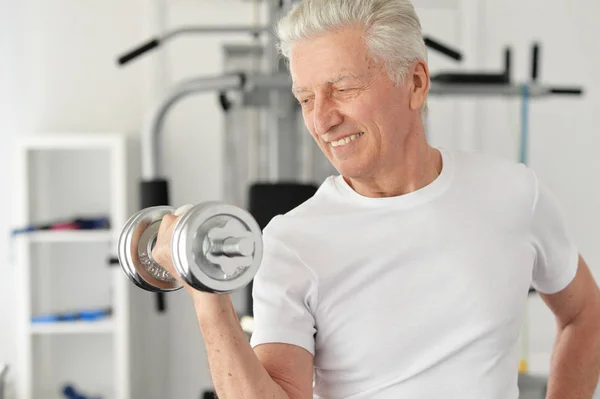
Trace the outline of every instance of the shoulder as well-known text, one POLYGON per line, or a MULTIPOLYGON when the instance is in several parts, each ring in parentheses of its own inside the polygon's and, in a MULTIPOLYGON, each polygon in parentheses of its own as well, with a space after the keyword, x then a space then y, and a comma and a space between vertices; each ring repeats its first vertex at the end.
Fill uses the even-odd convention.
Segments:
POLYGON ((339 195, 338 189, 335 182, 336 176, 330 176, 321 184, 313 196, 298 206, 287 212, 276 216, 272 218, 263 231, 263 235, 267 241, 273 239, 291 248, 304 247, 307 236, 314 232, 315 226, 323 223, 336 207, 339 195))
POLYGON ((458 151, 451 151, 455 171, 452 186, 453 198, 462 204, 466 204, 473 209, 505 215, 510 220, 509 214, 514 216, 515 220, 529 220, 538 194, 538 181, 533 170, 524 164, 512 159, 490 154, 474 152, 458 151))
POLYGON ((502 174, 510 173, 517 174, 527 173, 527 166, 511 158, 506 157, 493 154, 474 151, 458 150, 450 150, 449 152, 452 156, 454 161, 458 167, 463 168, 473 171, 477 168, 483 168, 487 172, 494 172, 502 174))
POLYGON ((463 183, 474 183, 478 186, 492 186, 512 191, 535 190, 537 185, 537 180, 535 174, 529 167, 524 164, 512 159, 487 153, 454 150, 450 152, 457 170, 457 179, 463 183))

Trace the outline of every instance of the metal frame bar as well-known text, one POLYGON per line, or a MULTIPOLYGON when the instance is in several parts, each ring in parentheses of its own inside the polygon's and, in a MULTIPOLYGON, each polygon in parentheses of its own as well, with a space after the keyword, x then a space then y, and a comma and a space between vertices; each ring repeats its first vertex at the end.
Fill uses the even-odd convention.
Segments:
MULTIPOLYGON (((247 90, 258 89, 275 90, 290 89, 292 82, 288 74, 284 73, 257 75, 234 74, 197 78, 183 82, 178 85, 155 106, 142 132, 142 167, 143 179, 152 180, 159 177, 159 142, 164 120, 169 110, 182 99, 190 95, 203 92, 235 90, 247 90)), ((459 84, 440 83, 432 82, 429 94, 433 96, 456 96, 507 97, 522 97, 525 89, 528 99, 546 97, 559 95, 554 87, 535 84, 503 85, 459 84)))
POLYGON ((6 386, 5 381, 9 369, 8 365, 2 365, 2 368, 0 368, 0 399, 4 399, 5 389, 6 386))
POLYGON ((165 118, 169 110, 182 99, 192 94, 210 91, 219 91, 241 89, 244 83, 244 76, 240 74, 198 78, 186 81, 178 85, 167 95, 159 102, 149 114, 150 116, 145 125, 142 131, 141 141, 142 161, 142 177, 148 181, 154 180, 159 177, 159 141, 165 118))
POLYGON ((243 25, 221 26, 216 25, 214 26, 184 26, 168 32, 160 37, 161 42, 171 39, 176 36, 184 34, 203 34, 244 33, 254 34, 271 33, 271 29, 266 26, 253 26, 243 25))

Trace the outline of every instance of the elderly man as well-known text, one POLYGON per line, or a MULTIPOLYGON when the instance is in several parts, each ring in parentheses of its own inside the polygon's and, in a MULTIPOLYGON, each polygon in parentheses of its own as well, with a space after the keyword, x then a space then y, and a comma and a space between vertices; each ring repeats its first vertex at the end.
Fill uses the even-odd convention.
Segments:
MULTIPOLYGON (((301 105, 306 127, 339 174, 326 180, 312 199, 287 214, 276 217, 264 231, 264 259, 254 282, 255 331, 249 343, 241 329, 229 297, 198 292, 188 287, 205 341, 213 381, 220 398, 423 398, 498 399, 517 398, 518 339, 530 286, 534 286, 557 318, 558 333, 551 368, 547 398, 591 398, 598 379, 600 360, 600 295, 591 273, 567 234, 555 200, 531 170, 520 164, 488 156, 431 147, 426 140, 422 118, 429 90, 429 74, 420 23, 410 0, 304 0, 278 24, 282 55, 289 58, 294 94, 301 105)), ((170 237, 177 213, 164 219, 154 257, 171 272, 170 237)))

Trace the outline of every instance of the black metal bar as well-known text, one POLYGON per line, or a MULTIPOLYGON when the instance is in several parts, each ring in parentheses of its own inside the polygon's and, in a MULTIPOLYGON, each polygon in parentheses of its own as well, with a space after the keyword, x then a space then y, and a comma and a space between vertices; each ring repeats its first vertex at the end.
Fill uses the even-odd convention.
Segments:
POLYGON ((512 69, 512 50, 510 47, 506 47, 505 50, 505 61, 504 72, 507 79, 506 81, 509 82, 511 81, 512 69))
POLYGON ((145 209, 151 207, 158 206, 169 205, 168 183, 166 180, 158 179, 148 181, 142 181, 140 187, 140 209, 145 209))
MULTIPOLYGON (((155 206, 169 205, 168 181, 160 179, 156 179, 151 181, 142 181, 140 188, 140 203, 141 209, 144 209, 155 206)), ((166 305, 164 293, 158 292, 160 293, 156 293, 156 303, 157 311, 162 314, 166 309, 166 305)))
POLYGON ((534 43, 532 50, 532 65, 531 78, 532 82, 536 82, 538 80, 539 76, 540 62, 539 64, 540 51, 540 47, 539 43, 534 43))
POLYGON ((439 42, 439 41, 430 37, 423 37, 426 46, 443 54, 457 61, 462 61, 463 57, 459 51, 439 42))
POLYGON ((118 64, 122 66, 147 52, 156 48, 160 45, 161 41, 158 37, 156 37, 130 51, 118 58, 118 64))
POLYGON ((120 265, 120 263, 118 257, 109 257, 107 261, 108 265, 111 266, 115 266, 120 265))
POLYGON ((583 88, 571 87, 573 88, 560 88, 554 87, 556 88, 550 88, 549 92, 553 94, 560 95, 576 95, 578 96, 583 95, 584 91, 583 88))

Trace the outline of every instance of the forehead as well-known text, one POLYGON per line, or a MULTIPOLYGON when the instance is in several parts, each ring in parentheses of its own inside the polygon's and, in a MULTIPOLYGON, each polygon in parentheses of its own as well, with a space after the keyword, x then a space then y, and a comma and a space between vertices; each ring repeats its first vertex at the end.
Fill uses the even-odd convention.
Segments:
POLYGON ((294 43, 291 48, 290 57, 290 70, 294 88, 309 88, 343 78, 359 77, 367 75, 372 66, 372 61, 363 37, 363 29, 353 27, 343 29, 333 32, 329 32, 294 43))

